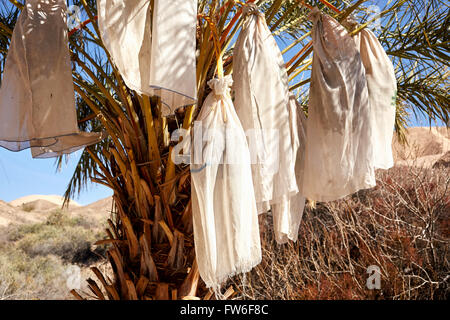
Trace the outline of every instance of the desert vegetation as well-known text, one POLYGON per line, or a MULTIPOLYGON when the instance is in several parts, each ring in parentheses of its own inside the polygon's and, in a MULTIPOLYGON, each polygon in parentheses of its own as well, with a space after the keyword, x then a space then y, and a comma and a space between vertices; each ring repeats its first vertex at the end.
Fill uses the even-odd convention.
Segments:
MULTIPOLYGON (((398 166, 389 170, 377 172, 377 185, 374 189, 361 191, 342 200, 328 203, 318 203, 314 208, 308 207, 304 213, 298 241, 279 246, 274 240, 270 213, 260 216, 263 247, 263 262, 249 273, 230 279, 224 289, 232 299, 448 299, 450 275, 449 257, 450 231, 450 176, 448 167, 424 168, 413 166, 398 166), (381 289, 370 290, 366 286, 368 266, 379 266, 381 273, 381 289)), ((80 217, 73 217, 69 214, 56 209, 41 223, 19 225, 8 227, 5 240, 0 241, 0 299, 70 299, 66 271, 69 266, 77 264, 83 271, 83 282, 94 275, 89 268, 94 266, 102 269, 108 277, 114 277, 107 267, 104 245, 94 246, 95 241, 106 236, 101 232, 106 216, 93 224, 80 217)), ((209 293, 200 283, 200 290, 206 297, 209 293)), ((82 290, 90 297, 89 289, 84 285, 82 290)))
POLYGON ((95 241, 104 236, 99 229, 103 224, 99 221, 97 225, 93 225, 81 217, 73 217, 67 212, 55 210, 48 215, 45 221, 37 223, 14 225, 2 229, 3 237, 0 241, 0 300, 5 299, 71 299, 70 289, 66 284, 69 276, 68 271, 73 266, 78 266, 85 274, 89 271, 88 267, 101 263, 104 259, 105 246, 94 246, 95 241))

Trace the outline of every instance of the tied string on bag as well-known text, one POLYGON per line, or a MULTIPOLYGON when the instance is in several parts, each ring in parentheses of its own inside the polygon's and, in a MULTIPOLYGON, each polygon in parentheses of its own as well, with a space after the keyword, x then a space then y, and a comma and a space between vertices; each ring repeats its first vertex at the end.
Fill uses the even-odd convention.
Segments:
MULTIPOLYGON (((353 36, 358 33, 363 29, 366 28, 371 21, 369 21, 363 25, 359 25, 359 24, 356 20, 355 16, 351 14, 347 17, 346 18, 347 14, 344 13, 343 17, 342 15, 343 21, 340 23, 346 28, 347 28, 351 36, 353 36)), ((334 6, 332 4, 325 0, 318 0, 333 11, 338 14, 338 15, 343 13, 343 11, 341 11, 334 6)), ((303 0, 294 0, 299 3, 299 5, 303 6, 309 9, 309 10, 313 10, 314 8, 303 0)))
POLYGON ((250 15, 259 15, 260 13, 256 4, 252 3, 248 3, 243 6, 243 15, 246 17, 250 15))
POLYGON ((345 19, 341 24, 349 31, 352 36, 354 35, 353 32, 354 31, 355 31, 358 26, 358 24, 353 15, 351 15, 345 19))
MULTIPOLYGON (((212 89, 217 97, 226 96, 231 98, 230 95, 231 87, 233 83, 233 81, 231 75, 226 75, 228 76, 223 76, 218 78, 214 78, 210 80, 207 82, 208 86, 212 89)), ((226 105, 223 103, 221 103, 222 110, 223 122, 226 124, 227 120, 226 109, 225 111, 226 105)), ((214 110, 216 106, 215 106, 210 110, 212 111, 214 110)))
MULTIPOLYGON (((229 23, 227 27, 222 34, 220 38, 220 45, 222 45, 226 42, 227 38, 228 35, 231 30, 240 17, 244 12, 245 7, 249 6, 249 5, 254 3, 257 0, 247 0, 245 3, 241 1, 237 0, 233 1, 241 6, 242 7, 238 10, 229 23)), ((226 60, 224 61, 224 65, 225 65, 232 60, 234 54, 230 54, 226 60)), ((221 8, 220 12, 223 13, 225 4, 221 8)))
MULTIPOLYGON (((237 0, 233 1, 236 3, 237 3, 243 7, 240 9, 239 9, 230 22, 227 27, 222 34, 220 41, 220 43, 222 46, 225 42, 229 32, 230 32, 233 27, 240 17, 243 12, 243 8, 251 3, 255 2, 257 0, 247 0, 244 4, 244 2, 237 0)), ((230 56, 228 59, 229 59, 232 57, 230 56)))
MULTIPOLYGON (((312 44, 313 44, 312 40, 305 46, 295 55, 286 63, 286 67, 290 67, 290 70, 294 70, 298 65, 299 62, 304 58, 311 53, 312 49, 312 44), (301 55, 303 58, 299 59, 298 59, 301 55)), ((305 2, 304 0, 295 0, 299 5, 305 7, 310 10, 314 12, 314 9, 318 10, 317 7, 313 7, 305 2)), ((318 0, 322 3, 335 12, 339 14, 342 12, 332 5, 327 1, 323 0, 318 0)))

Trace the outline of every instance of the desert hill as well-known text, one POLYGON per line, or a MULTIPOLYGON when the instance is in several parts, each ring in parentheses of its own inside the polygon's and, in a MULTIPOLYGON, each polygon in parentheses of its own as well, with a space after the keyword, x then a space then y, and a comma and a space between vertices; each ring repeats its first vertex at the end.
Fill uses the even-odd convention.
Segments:
POLYGON ((11 224, 20 224, 35 223, 40 222, 45 218, 38 212, 30 214, 19 207, 15 207, 1 200, 0 201, 0 227, 5 227, 11 224))
MULTIPOLYGON (((25 196, 12 201, 9 204, 15 207, 23 206, 24 205, 34 203, 38 206, 42 206, 42 210, 50 209, 50 207, 61 207, 64 201, 63 197, 56 195, 28 195, 30 196, 25 196)), ((79 204, 72 200, 69 205, 69 207, 80 207, 79 204)))
POLYGON ((408 131, 406 135, 408 143, 405 145, 400 144, 396 137, 394 137, 392 146, 394 155, 394 160, 396 165, 410 165, 427 167, 431 167, 438 161, 446 156, 446 153, 450 151, 450 129, 443 127, 413 127, 408 129, 408 131))
POLYGON ((72 200, 67 208, 62 208, 63 201, 63 197, 55 195, 30 195, 12 201, 8 203, 4 201, 0 200, 0 227, 6 227, 12 224, 18 224, 39 223, 45 221, 49 215, 56 211, 60 210, 73 217, 80 217, 95 224, 99 224, 108 217, 112 207, 112 198, 110 197, 100 200, 85 206, 82 206, 72 200))

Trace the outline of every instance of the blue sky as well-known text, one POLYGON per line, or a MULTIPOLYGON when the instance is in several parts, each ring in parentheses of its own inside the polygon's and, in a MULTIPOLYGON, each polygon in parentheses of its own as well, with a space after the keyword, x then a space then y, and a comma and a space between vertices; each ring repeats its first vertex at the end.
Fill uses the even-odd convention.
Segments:
MULTIPOLYGON (((30 150, 26 150, 19 152, 11 152, 0 147, 0 199, 8 202, 17 198, 31 194, 56 195, 63 195, 81 154, 81 151, 71 154, 68 163, 64 163, 60 171, 56 172, 55 159, 32 159, 30 150)), ((94 184, 89 184, 88 189, 81 193, 79 198, 75 198, 76 201, 84 205, 106 197, 113 194, 108 188, 94 184)))
MULTIPOLYGON (((55 159, 32 159, 31 155, 29 150, 14 153, 0 147, 0 199, 8 202, 15 199, 26 195, 35 194, 49 195, 50 194, 63 195, 69 181, 80 156, 81 151, 75 153, 71 155, 67 163, 64 163, 60 171, 56 172, 55 159)), ((89 184, 86 190, 73 199, 83 205, 84 205, 106 197, 113 193, 108 188, 94 184, 89 184)), ((420 118, 411 117, 410 126, 428 126, 428 120, 419 114, 420 118)), ((281 48, 285 47, 282 41, 278 41, 281 48)), ((286 61, 290 58, 290 53, 284 57, 286 61)), ((443 123, 439 123, 436 125, 443 125, 443 123)))

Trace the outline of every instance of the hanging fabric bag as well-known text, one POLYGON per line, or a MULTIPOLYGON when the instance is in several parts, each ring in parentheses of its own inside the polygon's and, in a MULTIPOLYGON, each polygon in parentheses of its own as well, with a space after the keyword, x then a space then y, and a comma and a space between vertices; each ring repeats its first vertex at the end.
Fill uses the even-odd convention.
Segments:
POLYGON ((375 187, 375 179, 373 161, 372 125, 366 77, 360 55, 353 40, 344 28, 334 19, 327 15, 322 15, 316 7, 310 14, 309 18, 314 22, 312 34, 314 51, 308 107, 306 154, 304 172, 304 177, 301 182, 301 192, 309 199, 319 201, 333 201, 363 189, 375 187))
POLYGON ((394 68, 391 61, 382 46, 373 32, 367 28, 362 30, 354 36, 355 43, 359 49, 362 61, 365 68, 371 112, 373 124, 373 136, 372 141, 374 149, 373 154, 375 168, 388 169, 394 165, 392 149, 392 141, 394 129, 396 110, 396 103, 397 85, 394 68))
MULTIPOLYGON (((275 239, 280 245, 290 240, 295 242, 298 239, 299 229, 305 206, 305 197, 299 192, 294 195, 285 197, 281 202, 272 205, 272 210, 274 227, 275 239)), ((291 136, 293 143, 295 158, 295 176, 298 182, 303 178, 303 171, 305 158, 306 136, 306 119, 301 107, 293 94, 290 94, 289 99, 290 122, 291 136)))
POLYGON ((282 202, 298 193, 297 182, 295 178, 295 169, 296 149, 293 145, 295 137, 291 137, 289 101, 288 78, 283 58, 276 42, 267 26, 264 15, 260 13, 255 4, 249 4, 244 7, 244 14, 247 16, 236 43, 233 55, 233 76, 235 97, 234 104, 240 120, 249 140, 249 145, 252 157, 252 168, 253 182, 259 214, 270 210, 270 205, 282 202))
POLYGON ((45 158, 70 153, 101 140, 103 134, 80 132, 78 127, 68 41, 68 34, 66 20, 66 0, 27 0, 14 29, 6 61, 0 93, 0 145, 12 151, 19 151, 30 147, 34 158, 45 158))
POLYGON ((207 287, 211 287, 217 292, 223 282, 235 274, 249 271, 261 261, 261 251, 258 220, 251 175, 250 158, 246 137, 235 111, 230 94, 231 76, 226 76, 222 78, 209 80, 208 84, 212 90, 204 102, 193 129, 194 137, 192 145, 191 170, 193 225, 196 256, 200 274, 207 287))

